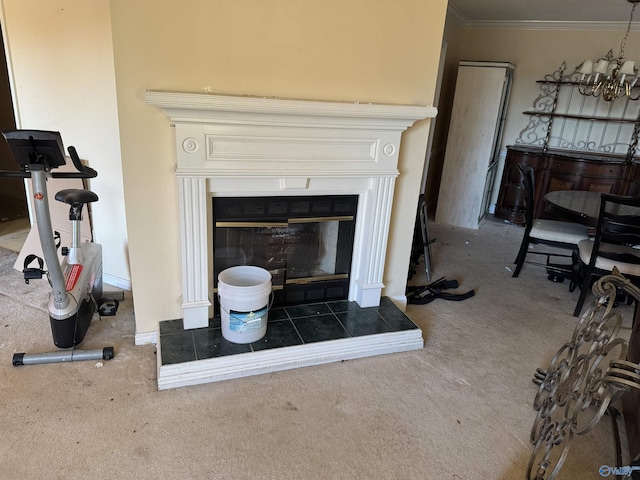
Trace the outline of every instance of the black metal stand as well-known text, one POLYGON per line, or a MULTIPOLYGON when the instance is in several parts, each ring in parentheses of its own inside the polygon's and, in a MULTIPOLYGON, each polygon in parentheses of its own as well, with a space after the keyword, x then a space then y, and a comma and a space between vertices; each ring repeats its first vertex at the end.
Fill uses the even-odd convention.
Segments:
POLYGON ((457 280, 447 280, 443 277, 425 286, 408 286, 406 292, 408 304, 427 304, 438 298, 451 301, 461 301, 473 297, 475 293, 474 289, 464 293, 458 293, 446 292, 445 290, 458 288, 459 284, 457 280))
POLYGON ((412 248, 411 262, 409 274, 410 279, 416 272, 416 267, 419 265, 420 257, 424 257, 424 264, 427 282, 431 281, 432 262, 430 245, 435 242, 435 239, 429 239, 428 228, 427 206, 423 194, 420 194, 418 203, 412 248))

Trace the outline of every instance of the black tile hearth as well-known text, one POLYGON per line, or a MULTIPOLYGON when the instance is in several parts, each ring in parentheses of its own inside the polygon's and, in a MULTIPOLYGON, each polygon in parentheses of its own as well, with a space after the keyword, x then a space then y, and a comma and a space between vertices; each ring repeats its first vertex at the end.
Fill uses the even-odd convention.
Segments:
POLYGON ((238 344, 226 341, 222 335, 221 328, 207 328, 205 329, 193 329, 193 336, 196 355, 198 360, 242 353, 247 353, 252 351, 249 344, 238 344))
POLYGON ((333 313, 327 303, 316 303, 312 304, 300 305, 289 307, 284 307, 292 319, 300 317, 318 316, 325 314, 329 314, 333 313))
POLYGON ((333 314, 328 314, 324 315, 317 315, 298 318, 293 320, 294 324, 305 343, 317 342, 331 340, 348 337, 349 335, 337 317, 333 314))
POLYGON ((390 332, 395 330, 379 315, 377 311, 362 309, 359 311, 349 311, 336 314, 337 318, 352 336, 359 336, 390 332))
POLYGON ((251 344, 251 348, 255 351, 303 344, 303 341, 291 320, 287 319, 288 320, 280 320, 270 321, 267 326, 267 331, 264 337, 260 340, 251 344))
POLYGON ((163 334, 161 329, 160 339, 161 345, 162 364, 182 363, 196 360, 195 344, 194 344, 192 331, 184 331, 180 333, 167 333, 163 334))
POLYGON ((184 331, 182 319, 160 322, 161 365, 168 365, 265 350, 346 338, 409 330, 419 328, 389 299, 383 296, 379 307, 361 308, 356 302, 338 301, 274 308, 270 309, 266 335, 258 341, 248 344, 239 344, 228 341, 222 336, 220 316, 210 319, 208 327, 184 331))

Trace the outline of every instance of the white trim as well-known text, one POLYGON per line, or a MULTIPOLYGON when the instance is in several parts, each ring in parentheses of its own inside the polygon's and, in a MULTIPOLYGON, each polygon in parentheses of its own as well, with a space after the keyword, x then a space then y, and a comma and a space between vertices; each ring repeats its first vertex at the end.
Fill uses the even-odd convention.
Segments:
POLYGON ((154 332, 149 332, 135 333, 135 345, 137 346, 149 344, 153 344, 157 345, 159 344, 158 339, 159 339, 159 335, 157 331, 152 331, 154 332))
POLYGON ((330 117, 332 127, 341 118, 351 127, 359 128, 365 125, 370 128, 374 125, 380 128, 406 129, 416 121, 436 115, 437 111, 433 106, 407 105, 393 105, 351 102, 339 102, 224 95, 152 90, 146 90, 145 101, 164 110, 166 115, 174 122, 199 122, 214 123, 214 117, 220 123, 234 123, 239 119, 252 114, 254 125, 266 125, 282 122, 282 116, 300 116, 309 120, 305 122, 298 118, 295 124, 308 123, 306 124, 323 123, 322 117, 330 117), (364 123, 358 120, 363 119, 364 123))
POLYGON ((468 28, 470 23, 469 19, 458 9, 450 2, 448 4, 446 16, 451 20, 463 28, 468 28))
POLYGON ((513 64, 508 62, 483 61, 474 61, 462 60, 459 62, 459 66, 476 67, 490 67, 511 69, 515 69, 517 67, 513 64))
MULTIPOLYGON (((628 21, 581 21, 537 20, 472 20, 449 2, 447 9, 447 18, 457 24, 464 29, 493 29, 516 30, 563 31, 626 31, 628 21)), ((640 31, 640 22, 632 22, 630 31, 640 31)))
MULTIPOLYGON (((557 21, 523 20, 502 21, 494 20, 478 20, 476 21, 468 21, 464 28, 475 29, 493 29, 516 30, 562 31, 625 31, 627 26, 627 22, 581 21, 557 21)), ((640 31, 640 23, 634 21, 631 26, 631 31, 640 31)))
POLYGON ((117 287, 124 290, 131 291, 132 289, 132 285, 130 280, 108 274, 103 272, 103 283, 117 287))
POLYGON ((329 363, 391 353, 422 349, 424 345, 421 330, 417 328, 411 330, 335 340, 226 356, 161 366, 161 345, 158 344, 157 360, 158 380, 158 389, 160 390, 207 383, 309 366, 329 363))
POLYGON ((0 26, 1 24, 5 55, 10 89, 16 126, 16 128, 22 128, 22 125, 20 113, 18 105, 19 105, 17 91, 15 87, 15 81, 12 56, 10 46, 9 37, 7 32, 8 28, 6 20, 4 1, 0 2, 0 26))

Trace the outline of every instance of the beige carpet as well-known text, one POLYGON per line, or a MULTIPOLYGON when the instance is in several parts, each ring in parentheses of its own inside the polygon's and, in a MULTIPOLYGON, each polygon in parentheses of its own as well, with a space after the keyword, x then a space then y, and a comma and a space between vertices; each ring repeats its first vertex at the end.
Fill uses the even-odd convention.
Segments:
POLYGON ((19 219, 1 222, 0 223, 0 247, 15 252, 20 252, 30 230, 30 222, 28 218, 23 218, 19 219))
MULTIPOLYGON (((155 346, 134 347, 134 308, 128 293, 117 316, 94 321, 82 348, 116 346, 116 358, 110 361, 12 367, 12 353, 53 350, 46 309, 47 286, 44 280, 25 285, 20 274, 11 268, 15 253, 0 249, 0 426, 0 479, 73 479, 106 477, 120 479, 472 479, 523 480, 532 447, 528 438, 535 415, 531 405, 536 389, 530 380, 536 367, 544 367, 561 344, 569 339, 577 320, 571 315, 578 293, 568 293, 568 285, 549 282, 542 268, 525 265, 519 279, 512 279, 510 270, 523 230, 490 218, 477 232, 432 223, 434 279, 443 276, 460 281, 460 290, 476 289, 476 296, 462 302, 435 301, 425 306, 408 306, 407 314, 424 330, 425 349, 159 392, 156 388, 155 346)), ((575 440, 559 479, 597 479, 600 465, 614 465, 612 427, 607 418, 592 432, 575 440)), ((628 333, 632 308, 621 305, 628 333)))

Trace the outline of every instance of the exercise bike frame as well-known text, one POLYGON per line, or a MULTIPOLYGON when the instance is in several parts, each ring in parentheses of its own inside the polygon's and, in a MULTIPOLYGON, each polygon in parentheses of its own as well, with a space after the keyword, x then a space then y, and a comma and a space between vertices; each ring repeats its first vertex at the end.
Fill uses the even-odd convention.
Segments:
MULTIPOLYGON (((0 172, 0 176, 9 176, 30 178, 33 189, 34 209, 41 247, 47 268, 45 273, 52 288, 49 298, 48 308, 54 344, 60 348, 71 349, 82 342, 102 296, 102 246, 91 241, 81 244, 79 223, 82 218, 83 204, 98 200, 97 195, 88 190, 75 189, 58 192, 56 199, 70 204, 69 218, 72 223, 72 243, 63 261, 59 264, 48 201, 47 182, 49 178, 93 178, 97 176, 97 172, 81 163, 74 147, 69 147, 68 151, 77 172, 52 173, 51 170, 65 164, 62 141, 58 132, 31 130, 11 130, 3 133, 16 160, 21 166, 21 172, 0 172)), ((14 353, 13 366, 32 364, 101 359, 108 360, 114 357, 113 346, 95 350, 74 350, 34 354, 14 353)))

